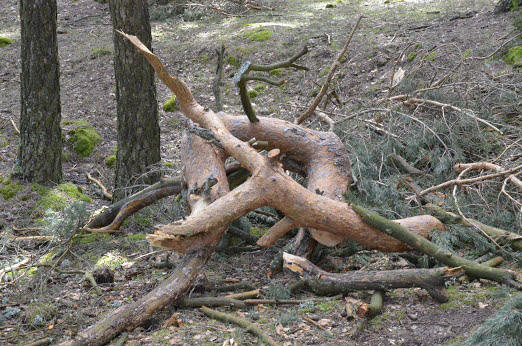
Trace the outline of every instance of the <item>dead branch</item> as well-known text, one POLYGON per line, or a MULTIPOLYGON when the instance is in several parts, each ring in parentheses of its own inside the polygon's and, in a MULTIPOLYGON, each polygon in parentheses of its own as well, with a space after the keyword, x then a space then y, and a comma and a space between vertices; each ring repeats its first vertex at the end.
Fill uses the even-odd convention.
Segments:
POLYGON ((11 123, 16 133, 16 134, 20 135, 20 132, 16 124, 12 118, 10 116, 9 118, 11 123))
POLYGON ((479 228, 496 242, 502 245, 505 244, 509 244, 515 251, 522 251, 522 236, 499 228, 484 224, 475 219, 469 218, 465 219, 453 213, 445 211, 445 210, 432 203, 428 203, 423 206, 442 222, 449 224, 456 223, 469 227, 473 227, 474 226, 479 228))
POLYGON ((104 197, 109 200, 112 200, 112 194, 108 192, 107 188, 97 179, 91 176, 90 173, 87 172, 87 178, 99 186, 101 189, 104 197))
POLYGON ((251 333, 259 337, 262 341, 268 345, 273 346, 278 345, 274 340, 255 325, 236 315, 225 313, 210 309, 206 307, 199 308, 205 314, 210 317, 221 321, 233 323, 245 329, 251 333))
POLYGON ((253 71, 264 72, 269 72, 276 69, 283 68, 295 67, 294 62, 304 55, 308 52, 307 46, 304 46, 302 50, 293 56, 283 61, 268 65, 261 65, 253 64, 249 61, 244 63, 234 77, 234 82, 239 89, 240 99, 245 113, 250 121, 251 122, 257 122, 258 120, 253 109, 247 90, 247 82, 250 80, 258 80, 272 85, 279 86, 285 83, 285 80, 275 81, 262 76, 249 76, 249 72, 253 71))
POLYGON ((498 132, 502 134, 503 132, 491 123, 481 118, 477 117, 471 109, 463 109, 453 105, 449 104, 442 103, 437 101, 427 99, 423 99, 412 97, 407 96, 409 95, 399 95, 388 98, 388 100, 393 101, 402 101, 404 105, 408 106, 411 105, 417 105, 421 106, 426 105, 430 105, 438 107, 442 109, 450 109, 468 116, 477 121, 482 123, 498 132))
POLYGON ((463 258, 448 251, 438 246, 424 238, 410 231, 398 224, 386 219, 375 213, 356 205, 352 205, 353 210, 359 214, 364 220, 384 233, 402 241, 415 249, 431 256, 443 263, 452 267, 462 267, 468 275, 480 278, 488 279, 514 287, 518 289, 522 289, 522 284, 518 282, 515 273, 510 271, 488 267, 463 258))
POLYGON ((438 185, 429 188, 419 192, 419 195, 422 196, 431 192, 447 187, 455 185, 459 185, 475 183, 477 182, 495 178, 498 177, 507 175, 512 174, 522 169, 522 165, 518 166, 508 170, 486 175, 473 178, 463 179, 459 179, 459 178, 447 181, 438 185))
MULTIPOLYGON (((497 165, 487 162, 475 162, 473 163, 461 163, 454 165, 454 169, 457 173, 461 173, 464 170, 469 168, 471 170, 490 170, 494 171, 498 173, 506 172, 506 169, 501 166, 497 165)), ((508 176, 506 180, 509 180, 515 185, 522 191, 522 181, 513 174, 508 176)))
POLYGON ((354 26, 343 47, 332 64, 326 79, 319 92, 308 109, 302 115, 297 118, 296 123, 300 124, 314 113, 317 107, 326 93, 331 82, 338 68, 341 64, 342 59, 346 52, 355 32, 356 31, 363 16, 359 16, 354 26))
POLYGON ((462 276, 464 270, 457 270, 448 268, 420 269, 408 269, 381 271, 373 271, 369 272, 357 271, 339 274, 326 272, 316 266, 309 261, 303 258, 285 253, 284 256, 284 266, 301 277, 306 282, 306 286, 316 294, 323 295, 344 294, 358 290, 387 290, 397 288, 401 288, 420 287, 426 289, 433 298, 440 302, 446 302, 448 298, 444 291, 445 288, 444 283, 448 278, 462 276))

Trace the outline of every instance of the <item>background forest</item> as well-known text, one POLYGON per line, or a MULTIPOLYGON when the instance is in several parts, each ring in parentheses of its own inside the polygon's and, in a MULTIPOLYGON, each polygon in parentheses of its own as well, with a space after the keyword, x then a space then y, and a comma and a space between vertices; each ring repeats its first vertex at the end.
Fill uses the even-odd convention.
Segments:
MULTIPOLYGON (((309 51, 297 63, 309 69, 275 68, 263 76, 282 83, 273 85, 262 80, 249 81, 247 92, 257 116, 293 121, 306 110, 320 92, 358 17, 363 16, 315 114, 300 124, 310 129, 334 132, 348 149, 353 181, 343 200, 369 208, 390 220, 431 213, 445 222, 446 230, 431 233, 432 242, 470 260, 494 263, 519 275, 522 252, 522 188, 520 184, 522 157, 522 15, 517 2, 479 0, 443 1, 346 0, 324 1, 172 1, 148 0, 152 49, 170 72, 185 81, 200 104, 217 111, 215 84, 220 48, 224 45, 220 91, 223 112, 244 115, 234 76, 246 61, 267 65, 290 58, 307 45, 309 51), (486 233, 474 221, 511 233, 510 237, 486 233), (468 183, 459 182, 427 191, 431 187, 458 178, 478 178, 468 183), (462 173, 459 163, 489 163, 462 173), (452 213, 443 215, 430 204, 452 213)), ((169 89, 155 78, 160 155, 150 154, 146 169, 118 180, 114 171, 123 163, 122 142, 135 143, 140 135, 132 132, 118 138, 118 94, 114 65, 113 25, 107 2, 88 0, 57 0, 57 33, 61 114, 62 180, 42 182, 20 179, 21 49, 20 8, 17 0, 2 0, 0 14, 0 344, 54 344, 69 339, 107 313, 145 295, 165 279, 179 264, 181 255, 152 247, 146 239, 156 225, 177 221, 187 214, 186 193, 167 197, 125 219, 118 233, 98 234, 81 230, 95 211, 121 198, 161 177, 178 177, 182 172, 181 137, 190 124, 169 89)), ((296 276, 282 267, 282 251, 288 251, 296 232, 290 232, 272 247, 262 248, 254 244, 283 214, 268 206, 247 214, 236 222, 198 276, 188 296, 221 296, 236 290, 254 291, 253 299, 295 300, 293 305, 263 304, 237 309, 218 307, 253 323, 280 344, 426 345, 459 343, 475 344, 521 344, 522 306, 517 290, 491 281, 460 276, 446 282, 449 301, 441 304, 420 287, 389 290, 379 315, 369 319, 351 316, 352 301, 371 302, 373 290, 324 297, 295 286, 296 276)), ((140 344, 256 344, 259 337, 238 326, 209 318, 198 309, 174 304, 158 312, 151 320, 123 334, 113 343, 140 344)), ((442 264, 420 252, 386 254, 346 241, 334 248, 319 246, 307 257, 324 270, 334 273, 434 267, 442 264)), ((304 177, 292 173, 293 178, 305 185, 304 177)))

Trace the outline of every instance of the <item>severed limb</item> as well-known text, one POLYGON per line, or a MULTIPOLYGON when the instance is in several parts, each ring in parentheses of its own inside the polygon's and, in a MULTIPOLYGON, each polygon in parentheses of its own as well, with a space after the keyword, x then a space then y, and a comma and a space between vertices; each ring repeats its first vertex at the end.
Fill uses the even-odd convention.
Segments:
POLYGON ((426 289, 431 296, 439 302, 447 302, 448 298, 445 292, 445 281, 451 278, 459 276, 463 274, 463 269, 453 269, 445 267, 430 269, 407 269, 380 271, 355 271, 341 274, 331 273, 324 271, 307 260, 300 257, 285 253, 283 257, 284 261, 284 267, 299 275, 309 289, 319 295, 327 295, 344 294, 358 290, 387 290, 397 288, 401 288, 420 287, 426 289))
POLYGON ((462 267, 468 275, 473 277, 487 279, 508 285, 522 290, 522 284, 518 281, 515 273, 508 270, 493 268, 465 259, 442 248, 422 237, 408 230, 397 223, 392 222, 371 211, 365 209, 359 206, 353 205, 353 210, 363 217, 364 221, 372 225, 384 233, 404 242, 415 249, 431 256, 443 263, 452 267, 462 267))

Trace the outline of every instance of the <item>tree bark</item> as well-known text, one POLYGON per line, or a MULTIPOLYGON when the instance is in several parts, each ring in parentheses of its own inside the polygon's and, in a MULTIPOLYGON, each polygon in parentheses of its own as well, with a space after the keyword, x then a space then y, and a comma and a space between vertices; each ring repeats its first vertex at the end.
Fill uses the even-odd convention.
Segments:
POLYGON ((61 117, 58 52, 56 26, 57 16, 57 9, 56 0, 20 0, 21 33, 21 106, 19 163, 22 177, 31 181, 45 183, 58 183, 62 178, 61 156, 62 152, 62 142, 60 125, 61 117))
MULTIPOLYGON (((115 177, 115 187, 113 198, 116 201, 122 198, 126 195, 124 188, 130 185, 132 180, 144 174, 149 166, 160 161, 160 134, 154 75, 154 71, 144 58, 136 50, 134 46, 115 32, 113 36, 114 46, 114 66, 116 82, 117 113, 118 119, 118 144, 115 177)), ((109 8, 114 29, 134 33, 150 50, 152 42, 147 0, 109 0, 109 8)), ((159 174, 152 174, 141 180, 141 183, 152 183, 159 178, 159 174)))

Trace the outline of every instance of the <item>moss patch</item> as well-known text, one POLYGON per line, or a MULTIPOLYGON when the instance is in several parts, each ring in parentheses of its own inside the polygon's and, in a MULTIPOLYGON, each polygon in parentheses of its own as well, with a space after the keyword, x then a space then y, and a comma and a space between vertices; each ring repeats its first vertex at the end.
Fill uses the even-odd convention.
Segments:
POLYGON ((144 233, 135 233, 137 234, 132 234, 125 237, 124 239, 130 241, 139 241, 146 240, 146 234, 144 233))
POLYGON ((0 195, 2 195, 4 200, 8 200, 14 197, 19 192, 24 189, 23 185, 17 182, 12 180, 9 177, 5 178, 0 177, 0 195))
POLYGON ((238 59, 234 56, 233 55, 229 55, 227 59, 227 63, 231 66, 238 68, 240 67, 240 63, 238 59))
POLYGON ((93 127, 86 121, 81 120, 79 121, 64 121, 62 124, 65 126, 71 125, 72 128, 67 132, 69 137, 68 142, 71 148, 77 155, 81 157, 85 157, 89 156, 97 144, 101 141, 101 137, 93 127))
POLYGON ((94 48, 92 49, 91 50, 91 58, 94 59, 108 55, 110 55, 112 54, 112 50, 108 48, 94 48))
POLYGON ((107 167, 112 168, 114 168, 116 164, 116 155, 110 155, 106 160, 105 162, 107 167))
POLYGON ((410 52, 408 55, 408 61, 410 62, 412 61, 417 57, 418 53, 416 52, 410 52))
POLYGON ((166 112, 173 112, 179 109, 178 105, 177 104, 176 96, 175 95, 171 95, 173 96, 163 104, 163 110, 166 112))
POLYGON ((37 192, 39 196, 37 203, 39 211, 51 210, 56 211, 62 210, 65 207, 72 202, 81 201, 91 203, 92 199, 82 193, 80 189, 75 185, 71 183, 63 183, 51 188, 37 184, 31 185, 31 190, 37 192))
POLYGON ((108 268, 114 269, 119 266, 129 261, 127 258, 119 254, 119 252, 115 251, 113 252, 109 252, 99 258, 95 265, 96 268, 105 266, 106 267, 110 267, 108 268))
POLYGON ((508 50, 508 51, 503 59, 507 64, 518 67, 522 67, 522 46, 515 46, 508 50))
POLYGON ((78 235, 73 238, 73 242, 79 244, 88 244, 96 242, 105 241, 111 240, 111 236, 109 234, 101 233, 88 233, 86 234, 78 235))
POLYGON ((12 44, 12 39, 6 37, 0 36, 0 48, 6 46, 10 44, 12 44))
POLYGON ((283 70, 279 68, 278 69, 274 69, 270 71, 269 72, 270 75, 275 76, 281 76, 283 74, 283 70))
POLYGON ((261 30, 259 31, 250 32, 245 34, 244 33, 244 37, 250 41, 261 42, 269 40, 272 36, 272 32, 269 30, 261 30))

